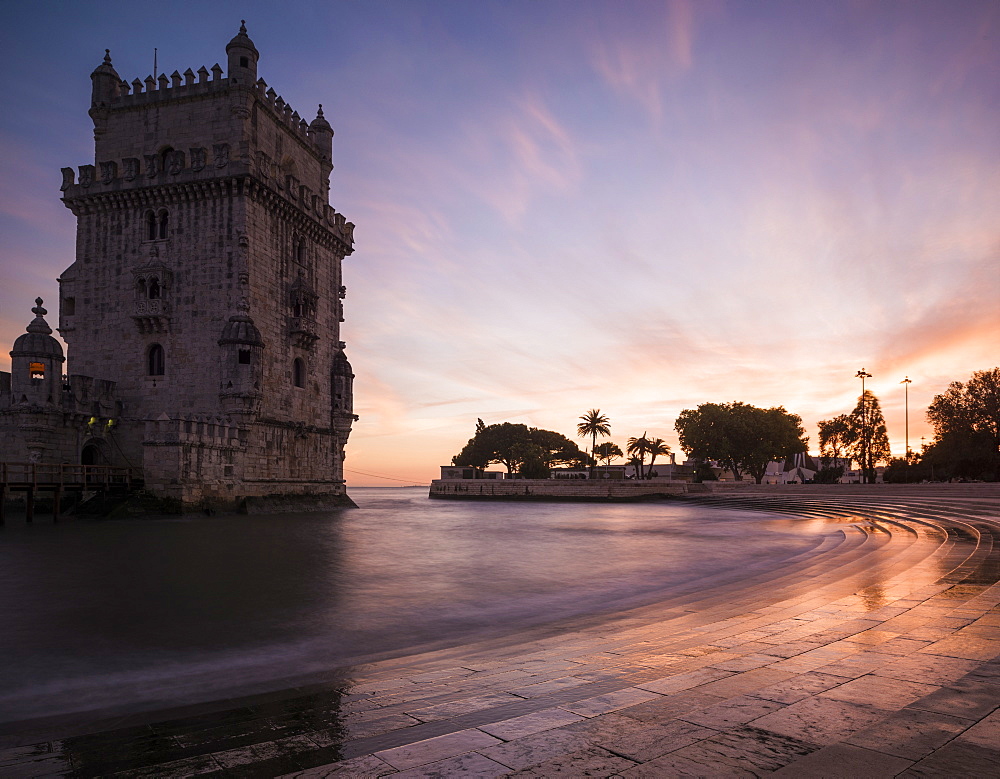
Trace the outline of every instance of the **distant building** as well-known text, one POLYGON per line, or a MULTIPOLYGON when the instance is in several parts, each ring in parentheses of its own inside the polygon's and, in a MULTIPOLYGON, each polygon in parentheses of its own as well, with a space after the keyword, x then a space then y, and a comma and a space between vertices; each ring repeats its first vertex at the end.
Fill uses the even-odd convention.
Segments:
POLYGON ((13 345, 11 374, 0 374, 0 450, 5 461, 56 462, 122 465, 139 469, 149 490, 192 507, 208 501, 231 505, 256 497, 346 499, 342 460, 353 422, 352 371, 339 336, 345 295, 340 264, 353 250, 353 225, 328 205, 334 131, 320 110, 308 123, 257 76, 258 52, 243 26, 226 47, 227 71, 218 66, 125 82, 107 57, 91 75, 96 164, 63 169, 62 200, 77 218, 77 260, 60 276, 59 331, 69 348, 65 358, 37 299, 32 322, 13 345))
POLYGON ((439 478, 443 480, 468 479, 483 479, 496 480, 504 478, 506 474, 499 471, 487 471, 484 469, 471 466, 451 466, 440 466, 441 474, 439 478))

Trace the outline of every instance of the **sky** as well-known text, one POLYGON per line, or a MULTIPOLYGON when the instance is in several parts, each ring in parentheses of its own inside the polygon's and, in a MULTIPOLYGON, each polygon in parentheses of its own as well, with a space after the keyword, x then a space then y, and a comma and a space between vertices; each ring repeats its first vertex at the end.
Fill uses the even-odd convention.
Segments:
MULTIPOLYGON (((427 484, 472 435, 477 422, 520 422, 574 436, 579 416, 596 407, 609 417, 615 443, 646 432, 678 448, 674 422, 681 409, 736 400, 764 407, 781 406, 802 417, 813 452, 818 451, 817 421, 851 411, 860 392, 859 369, 882 405, 894 454, 904 453, 904 377, 909 376, 909 445, 933 436, 923 411, 948 383, 1000 364, 1000 5, 992 0, 755 2, 748 0, 434 2, 430 0, 322 0, 318 2, 33 2, 5 1, 0 50, 9 106, 0 120, 0 347, 24 331, 35 296, 43 296, 55 324, 58 276, 74 259, 75 218, 59 201, 60 167, 93 163, 89 76, 109 47, 117 71, 128 81, 151 73, 155 46, 161 72, 225 63, 224 47, 243 19, 260 54, 259 74, 305 117, 320 103, 336 132, 330 204, 356 224, 354 254, 345 260, 346 308, 342 334, 354 370, 356 423, 346 452, 348 486, 427 484)), ((0 369, 9 369, 8 345, 1 347, 0 369)))

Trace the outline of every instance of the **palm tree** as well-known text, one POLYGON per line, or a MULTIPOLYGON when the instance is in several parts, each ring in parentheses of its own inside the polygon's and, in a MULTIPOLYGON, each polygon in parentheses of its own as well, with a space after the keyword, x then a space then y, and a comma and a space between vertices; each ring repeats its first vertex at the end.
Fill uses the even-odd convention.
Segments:
POLYGON ((647 452, 651 454, 651 459, 647 471, 648 478, 652 478, 652 470, 653 464, 657 455, 667 456, 671 454, 671 450, 668 444, 661 437, 648 440, 648 445, 647 452))
MULTIPOLYGON (((596 445, 596 439, 597 435, 606 436, 610 436, 610 427, 608 418, 600 413, 600 409, 592 409, 578 419, 582 420, 577 426, 578 436, 583 437, 591 436, 592 440, 592 446, 591 455, 593 458, 596 445)), ((593 466, 591 466, 591 476, 593 476, 593 466)))
POLYGON ((603 442, 595 448, 595 455, 598 460, 603 460, 607 466, 610 464, 611 460, 623 456, 623 452, 615 442, 603 442))
POLYGON ((644 459, 646 454, 649 450, 649 443, 645 431, 640 438, 630 437, 627 442, 626 452, 638 465, 636 474, 638 479, 644 479, 644 459))

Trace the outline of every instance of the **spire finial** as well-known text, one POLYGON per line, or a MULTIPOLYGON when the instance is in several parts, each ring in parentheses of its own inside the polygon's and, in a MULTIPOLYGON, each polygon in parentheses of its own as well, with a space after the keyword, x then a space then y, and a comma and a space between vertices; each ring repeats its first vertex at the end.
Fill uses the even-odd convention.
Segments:
POLYGON ((110 56, 110 51, 109 49, 105 49, 105 56, 103 62, 103 63, 107 65, 111 65, 112 63, 110 56))
POLYGON ((27 326, 26 331, 30 333, 36 333, 51 334, 52 330, 43 318, 47 313, 46 309, 42 307, 43 299, 39 297, 35 299, 36 306, 31 310, 35 315, 35 319, 27 326))
POLYGON ((317 115, 318 117, 322 117, 324 116, 322 104, 318 104, 318 110, 317 115))
POLYGON ((247 34, 247 30, 245 26, 245 20, 241 20, 241 26, 239 31, 240 33, 245 35, 247 34))

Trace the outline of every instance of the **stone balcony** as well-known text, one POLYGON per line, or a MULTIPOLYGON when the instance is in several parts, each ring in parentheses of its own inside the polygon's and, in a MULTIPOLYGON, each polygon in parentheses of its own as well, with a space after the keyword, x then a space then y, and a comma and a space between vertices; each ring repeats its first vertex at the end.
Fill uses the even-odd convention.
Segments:
POLYGON ((289 318, 289 334, 294 345, 306 349, 311 349, 314 343, 319 339, 318 324, 314 318, 306 316, 294 316, 289 318))

